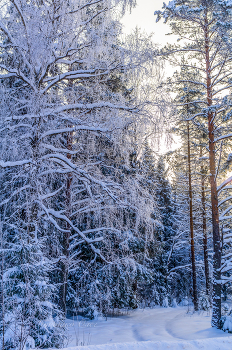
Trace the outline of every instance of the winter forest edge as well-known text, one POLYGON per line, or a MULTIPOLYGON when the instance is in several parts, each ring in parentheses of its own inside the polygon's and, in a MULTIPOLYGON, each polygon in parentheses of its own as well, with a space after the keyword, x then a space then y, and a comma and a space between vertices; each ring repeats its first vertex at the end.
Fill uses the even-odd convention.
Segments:
POLYGON ((212 309, 212 327, 232 331, 232 315, 222 304, 232 298, 232 65, 232 4, 230 0, 175 0, 163 5, 162 11, 155 11, 156 20, 168 23, 171 33, 177 36, 176 44, 163 46, 155 44, 153 38, 137 28, 130 35, 123 35, 120 18, 137 4, 131 0, 0 0, 0 246, 0 341, 2 350, 61 348, 67 343, 64 321, 66 316, 79 313, 93 320, 98 314, 105 317, 116 310, 128 310, 189 303, 195 311, 212 309), (160 142, 165 138, 170 145, 173 138, 178 138, 179 146, 176 150, 160 151, 160 142), (166 66, 172 67, 173 75, 167 78, 166 66), (226 329, 230 319, 231 327, 226 329))

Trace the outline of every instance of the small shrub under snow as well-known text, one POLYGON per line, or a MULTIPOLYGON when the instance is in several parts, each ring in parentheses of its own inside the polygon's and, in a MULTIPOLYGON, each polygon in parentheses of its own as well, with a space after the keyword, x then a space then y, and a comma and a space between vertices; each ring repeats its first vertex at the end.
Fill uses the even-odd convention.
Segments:
POLYGON ((232 316, 228 316, 228 315, 224 318, 225 320, 222 328, 224 331, 228 331, 228 333, 232 333, 232 316))

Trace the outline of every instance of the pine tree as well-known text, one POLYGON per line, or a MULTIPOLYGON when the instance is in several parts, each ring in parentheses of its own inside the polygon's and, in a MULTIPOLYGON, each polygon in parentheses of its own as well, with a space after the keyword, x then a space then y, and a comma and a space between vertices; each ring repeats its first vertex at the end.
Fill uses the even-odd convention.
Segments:
POLYGON ((230 8, 229 3, 210 0, 188 1, 181 1, 175 0, 164 6, 164 12, 159 11, 155 13, 158 15, 158 20, 162 17, 171 24, 173 32, 178 35, 180 39, 184 39, 183 44, 166 50, 165 55, 174 54, 174 60, 183 67, 189 68, 202 72, 198 79, 191 82, 197 86, 201 86, 204 93, 204 99, 193 101, 201 107, 201 112, 193 115, 191 119, 197 121, 199 117, 204 117, 208 135, 210 183, 211 189, 211 202, 214 252, 213 267, 214 265, 213 300, 213 305, 212 326, 219 328, 221 327, 221 248, 219 224, 219 214, 217 189, 216 152, 218 142, 231 136, 231 133, 227 134, 227 129, 228 123, 225 122, 224 113, 228 106, 222 98, 220 101, 219 93, 228 90, 231 86, 230 80, 231 64, 230 56, 228 52, 227 38, 230 31, 230 8), (185 54, 185 64, 178 60, 178 53, 185 54))

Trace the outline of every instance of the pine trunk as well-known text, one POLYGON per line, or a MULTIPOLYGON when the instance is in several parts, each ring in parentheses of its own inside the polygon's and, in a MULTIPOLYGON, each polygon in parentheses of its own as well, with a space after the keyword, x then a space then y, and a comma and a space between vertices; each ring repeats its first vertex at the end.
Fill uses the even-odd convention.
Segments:
MULTIPOLYGON (((207 236, 206 217, 206 209, 205 190, 205 181, 204 168, 202 163, 201 165, 201 192, 202 212, 202 219, 203 239, 203 243, 204 257, 205 275, 206 291, 206 295, 210 297, 210 285, 209 270, 208 251, 208 241, 207 236)), ((200 146, 200 157, 202 157, 202 146, 200 146)))
POLYGON ((212 89, 211 74, 210 57, 210 53, 209 36, 208 31, 209 27, 207 15, 207 10, 205 13, 205 25, 204 29, 205 41, 205 51, 206 71, 207 93, 208 117, 208 125, 209 147, 209 155, 210 177, 211 195, 212 217, 213 239, 213 248, 214 252, 213 257, 213 299, 212 322, 212 326, 219 328, 221 327, 221 286, 220 282, 221 278, 221 274, 220 270, 221 266, 221 244, 219 224, 219 217, 218 198, 216 176, 215 148, 214 139, 214 134, 215 130, 214 119, 215 115, 210 108, 212 105, 212 96, 213 98, 212 89))
POLYGON ((191 163, 190 142, 190 138, 189 121, 187 121, 187 128, 188 148, 188 167, 189 187, 189 207, 190 227, 191 247, 191 254, 192 272, 193 292, 193 298, 194 310, 197 311, 198 309, 198 305, 197 286, 196 273, 195 252, 194 240, 193 219, 193 208, 192 189, 191 168, 191 163))

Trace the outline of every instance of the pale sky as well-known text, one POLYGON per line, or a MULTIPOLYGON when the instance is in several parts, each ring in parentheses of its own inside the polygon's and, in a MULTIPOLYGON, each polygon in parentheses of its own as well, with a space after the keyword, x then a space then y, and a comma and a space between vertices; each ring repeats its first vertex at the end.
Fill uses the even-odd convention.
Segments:
MULTIPOLYGON (((167 42, 172 43, 176 42, 176 37, 164 35, 170 32, 169 26, 163 23, 163 19, 156 23, 156 16, 154 15, 154 11, 161 10, 164 2, 168 3, 170 1, 160 0, 137 0, 137 6, 131 12, 126 14, 121 21, 124 26, 123 30, 125 34, 128 34, 137 26, 148 33, 146 34, 154 33, 153 41, 157 43, 164 46, 167 42)), ((160 150, 162 154, 169 149, 173 150, 180 147, 179 139, 174 137, 175 140, 172 145, 168 147, 167 143, 165 141, 165 137, 163 137, 161 141, 161 146, 160 150)), ((232 172, 228 171, 225 177, 231 176, 232 172)), ((172 76, 172 69, 168 70, 168 75, 172 76)))
MULTIPOLYGON (((131 12, 126 14, 121 21, 124 26, 124 33, 128 34, 137 26, 144 30, 149 34, 153 32, 154 34, 154 42, 164 45, 166 42, 170 42, 174 43, 175 39, 165 35, 170 32, 168 25, 163 23, 163 19, 156 23, 156 16, 154 15, 154 11, 163 9, 162 8, 164 0, 137 0, 137 6, 131 12)), ((170 1, 168 0, 165 2, 167 3, 170 1)))
MULTIPOLYGON (((171 32, 170 28, 168 24, 164 24, 162 19, 158 22, 156 22, 156 17, 153 13, 157 10, 162 10, 163 2, 166 0, 137 0, 137 4, 136 8, 132 9, 131 13, 128 11, 122 19, 121 22, 123 25, 123 32, 129 35, 136 26, 140 28, 148 34, 153 34, 153 41, 161 46, 161 47, 168 43, 173 44, 177 42, 177 35, 166 35, 171 32)), ((173 67, 166 62, 166 66, 165 71, 167 76, 172 76, 177 67, 173 67)), ((169 4, 169 0, 165 2, 169 4)))
MULTIPOLYGON (((124 26, 123 31, 126 34, 128 34, 137 26, 144 30, 147 34, 154 33, 153 39, 155 43, 157 43, 163 46, 168 42, 173 44, 177 39, 174 37, 168 36, 164 34, 171 33, 168 25, 163 23, 163 19, 156 23, 156 17, 153 13, 157 10, 161 10, 163 5, 164 0, 137 0, 137 6, 131 12, 126 14, 121 21, 124 26)), ((168 145, 164 134, 160 141, 160 153, 164 153, 170 149, 174 150, 180 146, 179 140, 180 139, 174 136, 173 143, 168 145)), ((167 75, 171 76, 173 73, 173 68, 167 66, 167 75)), ((168 0, 165 2, 167 3, 170 1, 168 0)))

